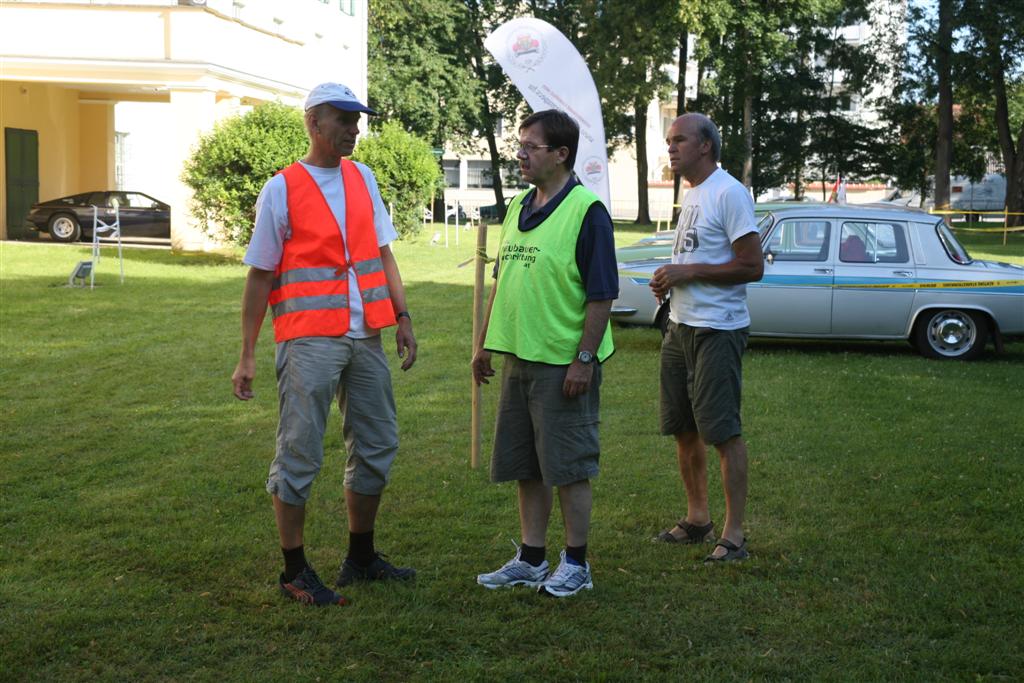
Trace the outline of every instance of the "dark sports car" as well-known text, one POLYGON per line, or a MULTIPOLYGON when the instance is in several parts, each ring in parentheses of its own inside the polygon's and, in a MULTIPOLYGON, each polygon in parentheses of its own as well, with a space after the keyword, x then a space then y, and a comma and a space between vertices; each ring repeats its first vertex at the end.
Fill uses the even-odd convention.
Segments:
POLYGON ((116 205, 119 212, 122 237, 170 238, 170 208, 167 204, 140 192, 126 191, 97 191, 79 194, 34 204, 26 219, 35 230, 49 233, 54 240, 62 242, 73 242, 83 238, 91 240, 94 217, 93 206, 97 207, 99 220, 110 225, 114 221, 116 205))

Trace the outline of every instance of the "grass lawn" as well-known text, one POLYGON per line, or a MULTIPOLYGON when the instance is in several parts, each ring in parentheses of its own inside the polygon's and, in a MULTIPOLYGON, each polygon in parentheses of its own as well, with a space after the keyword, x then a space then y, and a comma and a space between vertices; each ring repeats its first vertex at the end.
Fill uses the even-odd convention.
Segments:
MULTIPOLYGON (((524 590, 486 591, 475 584, 475 574, 494 569, 511 556, 518 526, 513 485, 490 485, 487 472, 497 385, 484 388, 484 467, 469 468, 472 266, 457 267, 474 253, 475 234, 464 232, 458 249, 429 246, 430 233, 396 246, 420 345, 420 360, 407 374, 394 367, 402 446, 381 510, 376 542, 395 562, 415 565, 420 575, 412 586, 370 585, 348 590, 352 607, 315 610, 284 602, 275 592, 281 558, 264 481, 273 450, 276 410, 271 331, 263 330, 254 402, 233 400, 229 383, 239 346, 239 304, 245 269, 234 257, 126 249, 126 283, 118 285, 116 255, 106 249, 94 291, 62 287, 86 247, 0 243, 0 643, 0 680, 714 680, 730 679, 862 680, 1019 679, 1023 668, 1024 576, 1020 538, 1024 532, 1024 341, 972 363, 926 361, 905 344, 753 341, 745 361, 744 427, 751 454, 748 529, 752 560, 735 566, 703 567, 704 548, 659 546, 650 539, 684 512, 672 444, 656 433, 658 334, 652 329, 615 329, 617 354, 607 363, 602 401, 602 475, 594 481, 595 506, 590 547, 596 589, 560 602, 524 590)), ((345 545, 340 421, 335 414, 327 438, 328 457, 308 507, 307 554, 325 579, 333 579, 345 545)), ((974 256, 1024 262, 1024 239, 962 234, 974 256)), ((711 469, 712 515, 720 522, 723 509, 719 474, 711 469)), ((548 538, 550 560, 563 545, 557 504, 548 538)), ((624 245, 650 229, 620 225, 618 240, 624 245)))

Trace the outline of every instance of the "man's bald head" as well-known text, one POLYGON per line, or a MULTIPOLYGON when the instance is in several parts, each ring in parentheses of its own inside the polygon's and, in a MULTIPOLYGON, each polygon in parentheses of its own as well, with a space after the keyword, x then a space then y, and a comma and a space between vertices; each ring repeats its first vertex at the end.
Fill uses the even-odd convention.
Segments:
POLYGON ((720 161, 722 143, 720 133, 713 121, 703 113, 691 112, 678 117, 677 121, 683 121, 694 128, 691 129, 696 132, 701 142, 706 142, 711 144, 711 157, 716 163, 720 161))

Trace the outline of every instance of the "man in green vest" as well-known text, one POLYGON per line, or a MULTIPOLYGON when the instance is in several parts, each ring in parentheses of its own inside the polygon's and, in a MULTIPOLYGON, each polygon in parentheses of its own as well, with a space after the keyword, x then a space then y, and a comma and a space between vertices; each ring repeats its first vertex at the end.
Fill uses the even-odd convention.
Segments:
POLYGON ((493 374, 492 351, 504 355, 491 474, 492 482, 517 481, 522 542, 514 558, 494 572, 478 575, 477 582, 488 588, 527 585, 546 595, 563 598, 594 586, 586 553, 592 503, 590 479, 598 474, 599 444, 598 434, 601 364, 614 352, 608 318, 612 302, 619 294, 611 217, 597 196, 583 185, 573 172, 579 137, 579 125, 563 111, 549 110, 534 113, 520 126, 517 158, 523 178, 535 187, 512 200, 502 227, 496 273, 483 330, 471 365, 476 383, 485 385, 493 374), (545 550, 547 527, 553 503, 553 488, 557 488, 567 543, 556 571, 550 573, 545 550))

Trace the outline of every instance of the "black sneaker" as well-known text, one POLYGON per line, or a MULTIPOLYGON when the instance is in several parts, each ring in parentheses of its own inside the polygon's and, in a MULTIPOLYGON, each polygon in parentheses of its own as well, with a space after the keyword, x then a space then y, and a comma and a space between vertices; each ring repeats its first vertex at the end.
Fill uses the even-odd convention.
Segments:
POLYGON ((348 604, 348 600, 326 587, 314 570, 310 567, 307 567, 290 582, 286 581, 282 573, 279 578, 279 587, 282 594, 286 597, 297 601, 305 605, 314 605, 320 607, 330 605, 336 605, 343 606, 348 604))
POLYGON ((372 581, 387 580, 408 581, 414 579, 416 574, 415 569, 406 567, 396 567, 385 560, 383 555, 375 553, 374 558, 369 565, 362 567, 347 559, 342 563, 336 582, 336 586, 347 586, 356 581, 372 581))

